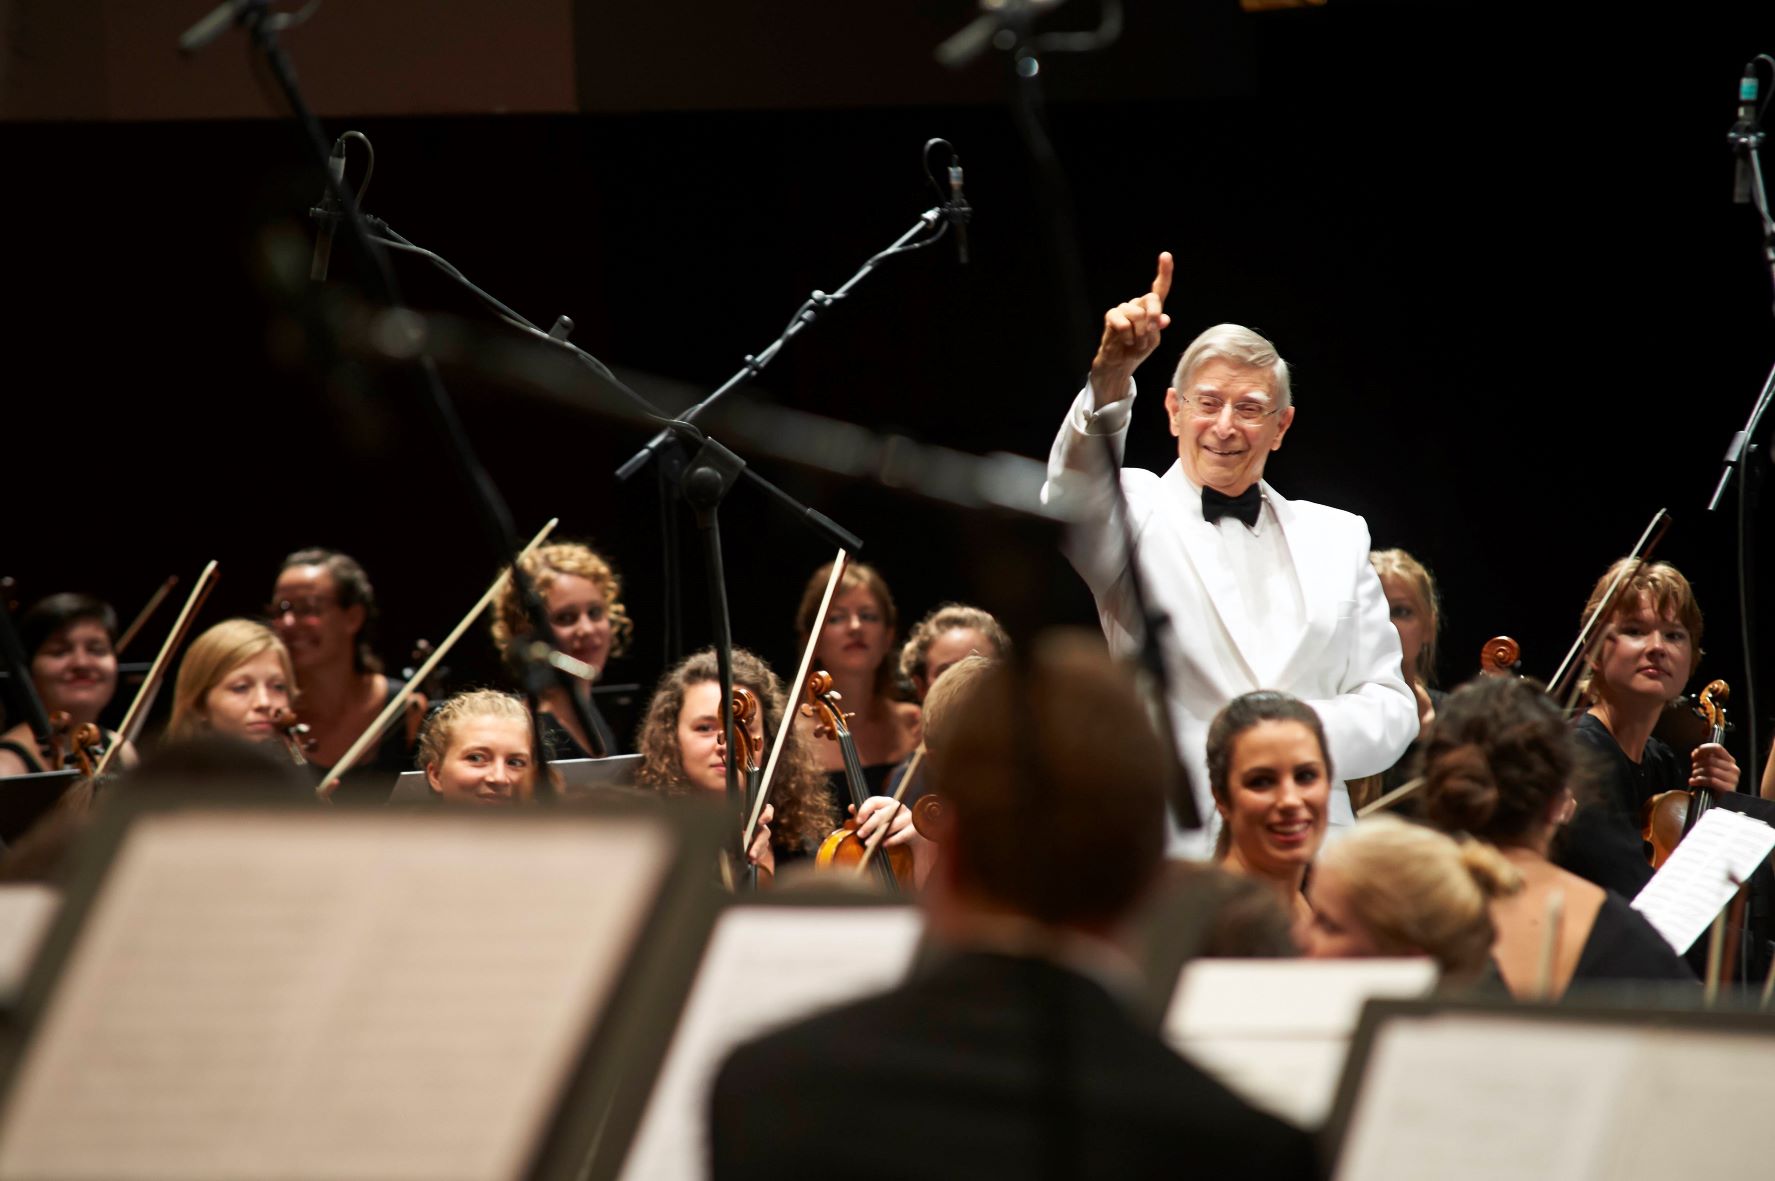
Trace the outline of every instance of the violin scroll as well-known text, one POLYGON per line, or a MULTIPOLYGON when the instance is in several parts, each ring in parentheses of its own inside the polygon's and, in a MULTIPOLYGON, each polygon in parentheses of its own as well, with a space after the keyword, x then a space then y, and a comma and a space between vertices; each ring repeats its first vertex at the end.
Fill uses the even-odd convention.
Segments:
POLYGON ((734 724, 733 733, 735 746, 736 764, 740 769, 750 772, 759 770, 763 741, 752 733, 752 722, 759 717, 760 708, 757 696, 746 688, 735 686, 733 693, 732 711, 734 724))
POLYGON ((1699 694, 1698 709, 1706 719, 1711 730, 1718 734, 1725 730, 1725 703, 1729 700, 1730 692, 1729 686, 1725 681, 1717 679, 1709 683, 1699 694))
POLYGON ((1500 635, 1487 640, 1481 649, 1480 664, 1482 676, 1502 676, 1515 673, 1521 658, 1520 645, 1512 637, 1500 635))
POLYGON ((281 708, 274 713, 272 721, 296 765, 307 765, 306 751, 313 749, 314 742, 309 736, 310 727, 301 721, 295 712, 287 708, 281 708))
POLYGON ((802 705, 801 712, 815 720, 815 737, 836 739, 849 734, 848 719, 856 715, 844 713, 841 707, 842 695, 833 689, 833 678, 826 670, 815 670, 810 674, 806 687, 810 701, 802 705))

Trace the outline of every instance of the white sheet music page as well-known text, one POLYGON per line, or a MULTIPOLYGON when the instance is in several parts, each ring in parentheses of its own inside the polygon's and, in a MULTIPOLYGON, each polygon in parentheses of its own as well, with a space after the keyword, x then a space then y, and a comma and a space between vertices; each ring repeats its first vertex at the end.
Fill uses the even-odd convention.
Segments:
POLYGON ((719 1066, 736 1046, 772 1030, 849 1001, 896 986, 908 972, 922 928, 919 909, 909 906, 814 906, 806 907, 734 906, 718 922, 622 1172, 623 1181, 682 1181, 707 1175, 707 1103, 719 1066))
POLYGON ((1631 903, 1679 954, 1686 953, 1737 891, 1775 847, 1775 829, 1759 820, 1724 808, 1710 808, 1631 903))
POLYGON ((20 882, 0 885, 0 1001, 12 1002, 22 990, 39 947, 59 908, 60 892, 47 885, 20 882))
POLYGON ((1766 1126, 1756 1118, 1722 1118, 1719 1096, 1753 1093, 1775 1075, 1775 1030, 1658 1028, 1632 1014, 1613 1022, 1559 1021, 1495 1014, 1396 1018, 1378 1030, 1333 1173, 1336 1181, 1662 1181, 1674 1178, 1759 1178, 1771 1175, 1766 1126), (1675 1128, 1702 1128, 1705 1135, 1672 1134, 1675 1128))
POLYGON ((595 1017, 606 1000, 671 863, 673 838, 663 825, 635 817, 475 823, 456 817, 195 812, 145 817, 131 829, 96 897, 0 1117, 0 1178, 104 1178, 120 1181, 430 1178, 490 1181, 521 1176, 595 1017))
POLYGON ((1332 960, 1204 959, 1186 965, 1167 1013, 1164 1030, 1168 1043, 1246 1100, 1304 1128, 1318 1128, 1330 1111, 1351 1038, 1367 999, 1424 997, 1436 986, 1437 968, 1429 958, 1332 960))

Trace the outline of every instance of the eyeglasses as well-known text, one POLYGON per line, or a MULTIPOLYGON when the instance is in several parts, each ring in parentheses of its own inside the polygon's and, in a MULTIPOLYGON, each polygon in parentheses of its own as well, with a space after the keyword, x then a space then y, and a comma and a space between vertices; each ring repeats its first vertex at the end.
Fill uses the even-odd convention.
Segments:
MULTIPOLYGON (((1225 398, 1209 395, 1192 394, 1184 396, 1181 400, 1189 405, 1192 416, 1199 419, 1218 419, 1227 404, 1225 398)), ((1233 415, 1239 422, 1254 423, 1279 412, 1280 407, 1267 407, 1264 403, 1248 400, 1242 400, 1232 404, 1233 415)))
POLYGON ((277 619, 287 614, 307 618, 317 618, 337 601, 329 596, 307 596, 302 598, 277 600, 267 605, 264 609, 269 618, 277 619))

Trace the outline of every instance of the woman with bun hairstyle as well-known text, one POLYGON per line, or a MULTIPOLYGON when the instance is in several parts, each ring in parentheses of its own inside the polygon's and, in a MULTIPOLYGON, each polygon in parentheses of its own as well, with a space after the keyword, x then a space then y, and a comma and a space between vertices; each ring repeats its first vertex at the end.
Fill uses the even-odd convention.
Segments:
POLYGON ((1575 984, 1628 980, 1695 980, 1692 972, 1655 930, 1622 897, 1554 865, 1548 853, 1556 831, 1570 818, 1576 804, 1570 786, 1576 759, 1576 740, 1557 707, 1537 683, 1519 678, 1485 678, 1462 687, 1443 701, 1428 735, 1424 760, 1426 818, 1443 832, 1467 834, 1495 845, 1522 878, 1522 890, 1491 904, 1497 935, 1492 954, 1507 988, 1520 999, 1541 996, 1540 970, 1549 914, 1560 915, 1545 995, 1557 998, 1575 984), (1562 899, 1556 910, 1549 905, 1555 895, 1562 899))
POLYGON ((1359 958, 1381 956, 1428 956, 1437 962, 1444 985, 1469 985, 1484 974, 1497 935, 1490 909, 1493 901, 1521 889, 1522 875, 1498 849, 1474 839, 1454 839, 1433 829, 1385 815, 1360 822, 1347 836, 1327 847, 1315 862, 1307 893, 1313 911, 1311 920, 1299 930, 1298 941, 1311 958, 1359 958))

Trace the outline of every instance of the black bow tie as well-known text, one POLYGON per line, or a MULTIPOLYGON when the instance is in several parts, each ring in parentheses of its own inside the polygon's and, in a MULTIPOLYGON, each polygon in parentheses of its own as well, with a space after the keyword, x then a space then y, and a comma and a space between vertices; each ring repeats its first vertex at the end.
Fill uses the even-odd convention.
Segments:
POLYGON ((1204 520, 1212 524, 1224 517, 1231 517, 1242 522, 1249 528, 1255 528, 1261 511, 1262 499, 1258 485, 1254 483, 1238 496, 1230 497, 1206 486, 1202 490, 1202 508, 1204 520))

